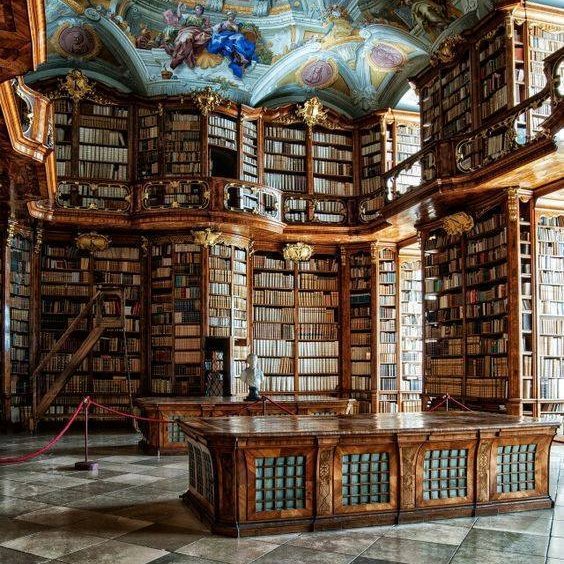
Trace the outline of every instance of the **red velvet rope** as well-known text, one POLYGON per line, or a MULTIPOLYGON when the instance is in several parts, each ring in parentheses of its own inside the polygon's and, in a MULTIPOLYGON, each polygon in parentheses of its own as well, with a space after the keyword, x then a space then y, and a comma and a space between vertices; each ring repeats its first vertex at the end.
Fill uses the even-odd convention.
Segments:
POLYGON ((90 402, 89 398, 85 398, 78 406, 62 430, 52 439, 48 443, 38 450, 27 454, 16 457, 0 458, 0 465, 16 464, 21 463, 34 458, 44 453, 58 442, 68 430, 76 419, 82 410, 90 402))
POLYGON ((446 394, 445 396, 444 394, 442 401, 440 402, 432 408, 427 411, 431 412, 437 410, 437 409, 450 400, 451 401, 457 405, 463 408, 463 409, 471 412, 472 410, 448 394, 446 394))
POLYGON ((158 419, 154 418, 150 418, 139 416, 124 412, 105 406, 94 401, 90 399, 89 404, 109 412, 121 416, 143 421, 160 423, 164 423, 168 424, 173 422, 172 420, 158 419))

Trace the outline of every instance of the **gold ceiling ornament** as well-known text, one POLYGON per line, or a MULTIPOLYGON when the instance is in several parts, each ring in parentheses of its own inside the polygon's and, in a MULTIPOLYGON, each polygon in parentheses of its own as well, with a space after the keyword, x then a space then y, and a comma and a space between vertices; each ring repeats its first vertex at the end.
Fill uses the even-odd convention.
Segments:
POLYGON ((327 111, 321 102, 318 97, 312 97, 304 103, 303 107, 299 108, 296 112, 296 114, 310 129, 317 125, 321 125, 327 128, 335 128, 334 124, 329 119, 327 115, 327 111))
POLYGON ((94 88, 87 76, 83 74, 83 72, 78 69, 74 69, 68 72, 64 80, 65 81, 60 81, 61 90, 65 90, 72 99, 76 103, 89 96, 94 94, 94 88))
POLYGON ((203 89, 195 92, 191 96, 194 102, 202 114, 202 115, 206 116, 213 111, 224 102, 227 102, 220 94, 209 86, 208 86, 203 89))
POLYGON ((92 253, 104 251, 108 249, 111 243, 110 238, 105 235, 94 232, 82 233, 77 236, 75 241, 76 245, 79 250, 87 251, 92 253))
POLYGON ((435 67, 444 64, 452 63, 456 57, 458 47, 465 42, 461 35, 457 34, 446 38, 439 46, 437 50, 432 55, 430 58, 430 64, 435 67))
POLYGON ((203 229, 195 229, 191 231, 194 237, 194 243, 202 246, 209 247, 219 244, 223 241, 223 234, 218 230, 213 229, 210 227, 203 229))
POLYGON ((296 262, 308 261, 311 257, 314 251, 314 247, 304 242, 297 242, 295 243, 289 243, 284 247, 283 252, 284 259, 289 261, 296 262))
POLYGON ((474 219, 470 215, 465 212, 459 212, 446 217, 442 221, 442 226, 448 235, 460 235, 471 230, 474 226, 474 219))

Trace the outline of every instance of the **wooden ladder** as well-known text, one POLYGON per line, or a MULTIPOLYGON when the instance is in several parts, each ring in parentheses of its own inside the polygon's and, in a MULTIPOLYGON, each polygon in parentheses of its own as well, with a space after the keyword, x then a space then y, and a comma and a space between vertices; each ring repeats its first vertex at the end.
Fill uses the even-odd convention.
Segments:
POLYGON ((99 290, 82 309, 79 314, 68 327, 49 352, 41 361, 32 374, 31 381, 33 392, 33 406, 32 415, 29 421, 29 428, 34 432, 40 419, 47 411, 53 402, 63 389, 76 370, 92 350, 106 329, 122 328, 124 323, 124 309, 122 296, 120 294, 121 314, 118 318, 103 318, 99 306, 94 317, 94 326, 83 342, 70 358, 67 365, 55 379, 45 394, 38 400, 38 381, 39 377, 53 356, 59 352, 67 340, 91 311, 95 305, 101 305, 106 295, 116 295, 116 292, 108 292, 99 290))

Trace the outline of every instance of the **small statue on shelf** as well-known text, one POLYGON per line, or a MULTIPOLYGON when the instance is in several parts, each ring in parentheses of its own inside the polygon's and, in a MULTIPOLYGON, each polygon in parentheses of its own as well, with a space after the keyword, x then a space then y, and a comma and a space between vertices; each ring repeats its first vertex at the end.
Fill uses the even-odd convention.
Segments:
POLYGON ((243 382, 249 386, 249 393, 245 400, 246 401, 256 401, 261 399, 258 391, 264 379, 264 373, 258 365, 258 356, 255 354, 249 354, 246 360, 248 367, 242 371, 241 376, 243 382))

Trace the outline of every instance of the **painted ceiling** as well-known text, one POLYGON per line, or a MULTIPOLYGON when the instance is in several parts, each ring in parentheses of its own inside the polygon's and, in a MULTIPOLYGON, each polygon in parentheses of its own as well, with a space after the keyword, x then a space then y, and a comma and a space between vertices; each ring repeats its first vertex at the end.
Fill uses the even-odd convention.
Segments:
POLYGON ((401 99, 410 102, 408 79, 427 64, 431 53, 444 38, 469 27, 490 9, 489 0, 357 0, 336 4, 325 3, 321 0, 203 0, 201 5, 194 0, 182 0, 178 3, 165 0, 46 0, 49 44, 49 60, 28 78, 28 82, 65 74, 69 69, 80 68, 89 76, 119 90, 148 96, 184 94, 211 85, 227 98, 253 106, 271 106, 301 101, 316 94, 328 105, 354 118, 376 108, 395 107, 401 99))

